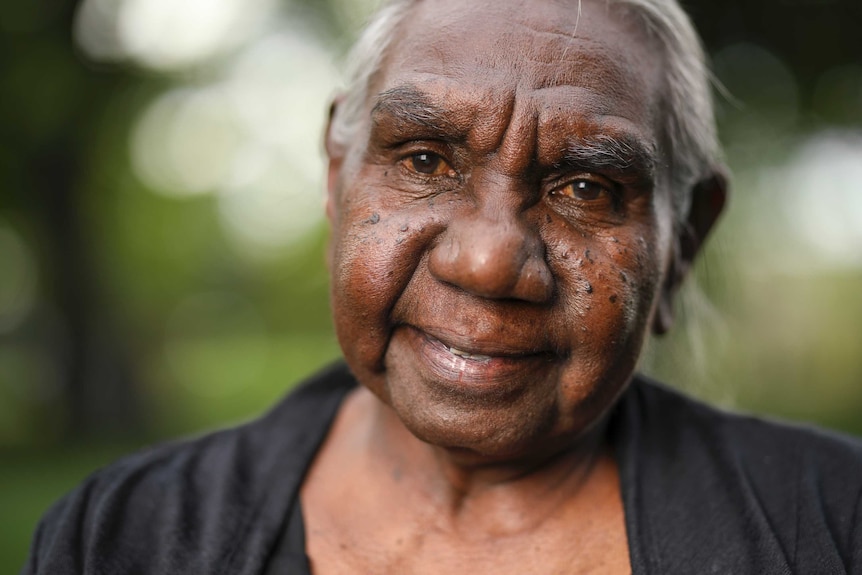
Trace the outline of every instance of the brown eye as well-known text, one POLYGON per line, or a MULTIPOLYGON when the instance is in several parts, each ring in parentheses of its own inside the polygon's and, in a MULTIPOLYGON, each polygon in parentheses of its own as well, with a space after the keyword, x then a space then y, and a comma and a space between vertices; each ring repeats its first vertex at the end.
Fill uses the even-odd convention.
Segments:
POLYGON ((410 170, 417 173, 428 176, 433 176, 454 175, 454 171, 446 161, 440 155, 430 152, 422 152, 412 155, 403 160, 403 164, 410 170))
POLYGON ((610 195, 609 189, 603 185, 594 181, 583 179, 579 179, 571 182, 555 191, 556 194, 584 201, 594 201, 602 198, 603 195, 610 195))

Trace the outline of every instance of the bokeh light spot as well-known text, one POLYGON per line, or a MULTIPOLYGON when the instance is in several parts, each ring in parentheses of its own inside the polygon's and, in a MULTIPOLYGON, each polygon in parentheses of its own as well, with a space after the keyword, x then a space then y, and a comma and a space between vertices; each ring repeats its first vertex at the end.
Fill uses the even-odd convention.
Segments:
POLYGON ((102 61, 120 61, 129 59, 148 68, 161 71, 177 71, 204 63, 239 46, 274 19, 278 5, 275 0, 186 0, 179 2, 168 0, 83 0, 76 13, 74 30, 76 42, 91 59, 102 61))
POLYGON ((135 171, 139 178, 154 191, 165 195, 177 197, 198 195, 213 192, 222 185, 228 176, 234 152, 240 144, 240 135, 234 123, 229 103, 222 92, 216 88, 194 90, 188 89, 169 92, 157 99, 138 122, 132 138, 132 160, 135 171))
POLYGON ((827 265, 862 269, 862 131, 827 131, 816 134, 801 144, 791 157, 783 174, 783 188, 789 196, 792 227, 802 233, 809 244, 815 248, 819 256, 815 261, 817 266, 827 265))

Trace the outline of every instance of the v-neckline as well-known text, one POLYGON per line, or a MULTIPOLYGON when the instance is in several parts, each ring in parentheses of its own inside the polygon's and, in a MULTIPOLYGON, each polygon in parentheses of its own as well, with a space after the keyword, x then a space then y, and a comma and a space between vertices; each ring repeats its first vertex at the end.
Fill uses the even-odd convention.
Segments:
MULTIPOLYGON (((300 501, 300 490, 309 467, 331 427, 347 394, 359 385, 347 371, 346 365, 340 364, 351 380, 350 384, 344 380, 332 392, 332 399, 323 411, 319 426, 312 430, 305 430, 314 439, 306 444, 315 446, 313 450, 300 454, 295 453, 284 459, 296 462, 302 455, 303 467, 302 472, 290 487, 287 504, 282 506, 283 518, 278 532, 274 536, 269 559, 262 572, 263 575, 279 575, 285 573, 301 575, 311 575, 310 563, 305 546, 305 528, 300 501)), ((614 406, 608 425, 609 440, 619 469, 619 481, 627 543, 632 575, 648 575, 644 552, 640 544, 641 528, 637 517, 638 503, 635 464, 631 443, 632 425, 637 426, 635 409, 627 404, 639 377, 635 376, 627 389, 614 406)))

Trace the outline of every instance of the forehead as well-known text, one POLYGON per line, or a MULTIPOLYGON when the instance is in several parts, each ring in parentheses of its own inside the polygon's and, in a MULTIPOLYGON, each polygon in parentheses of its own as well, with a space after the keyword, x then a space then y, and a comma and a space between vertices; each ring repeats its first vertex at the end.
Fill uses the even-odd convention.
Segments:
POLYGON ((392 41, 372 92, 373 96, 403 88, 427 92, 430 100, 449 103, 455 122, 460 115, 465 123, 481 123, 485 117, 517 106, 525 107, 541 121, 559 123, 560 117, 591 119, 613 118, 615 122, 629 123, 651 130, 659 108, 660 52, 643 30, 615 6, 601 0, 574 0, 419 0, 407 14, 392 41))

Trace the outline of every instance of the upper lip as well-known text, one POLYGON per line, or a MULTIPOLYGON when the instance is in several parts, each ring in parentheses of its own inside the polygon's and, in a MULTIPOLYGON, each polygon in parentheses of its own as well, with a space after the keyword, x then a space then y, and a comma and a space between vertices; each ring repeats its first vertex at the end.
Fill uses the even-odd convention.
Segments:
POLYGON ((498 338, 479 335, 473 335, 461 333, 438 326, 417 326, 407 324, 412 328, 429 337, 438 341, 457 355, 467 354, 477 359, 500 357, 505 358, 516 358, 539 355, 551 354, 550 349, 524 346, 526 338, 514 344, 502 341, 498 338))

